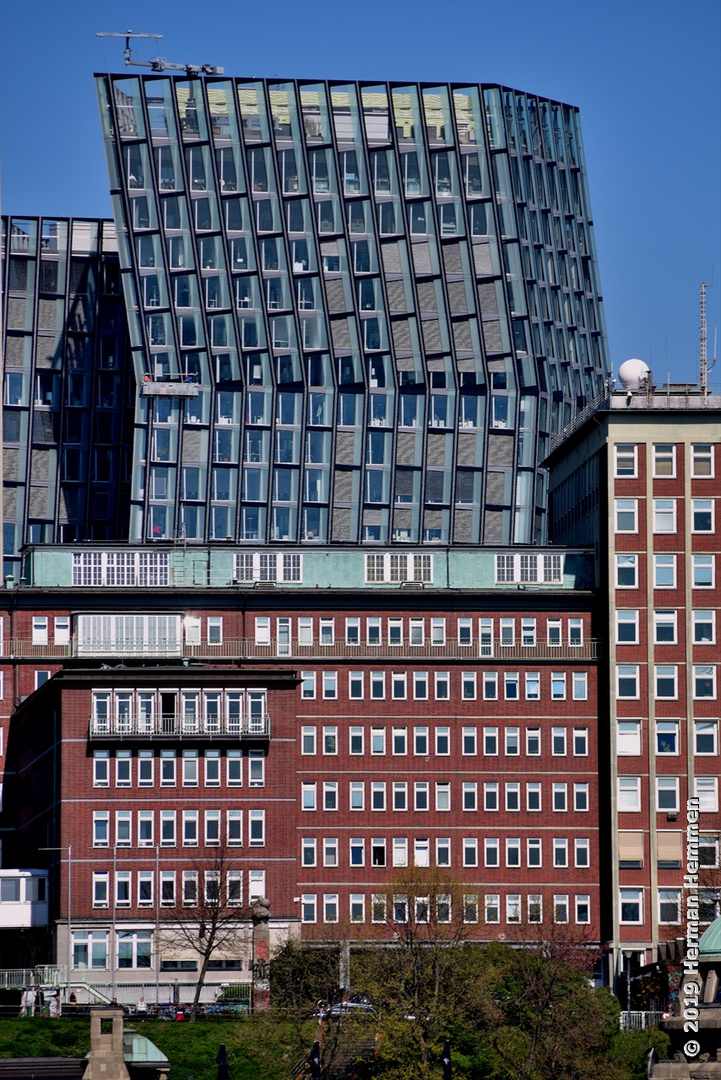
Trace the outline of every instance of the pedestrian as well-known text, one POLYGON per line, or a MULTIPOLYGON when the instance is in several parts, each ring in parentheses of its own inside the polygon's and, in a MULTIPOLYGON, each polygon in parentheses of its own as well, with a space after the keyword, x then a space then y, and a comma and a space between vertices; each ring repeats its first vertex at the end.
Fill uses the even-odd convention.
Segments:
POLYGON ((136 1005, 136 1013, 147 1015, 148 1010, 146 1002, 142 993, 136 1005))
POLYGON ((67 1003, 69 1007, 76 1008, 77 1006, 77 1000, 75 992, 71 990, 67 1003))
POLYGON ((49 994, 49 1017, 56 1019, 60 1017, 61 1013, 59 989, 49 994))
POLYGON ((25 988, 21 996, 21 1002, 20 1017, 25 1017, 32 1016, 34 1005, 35 994, 33 988, 25 988))

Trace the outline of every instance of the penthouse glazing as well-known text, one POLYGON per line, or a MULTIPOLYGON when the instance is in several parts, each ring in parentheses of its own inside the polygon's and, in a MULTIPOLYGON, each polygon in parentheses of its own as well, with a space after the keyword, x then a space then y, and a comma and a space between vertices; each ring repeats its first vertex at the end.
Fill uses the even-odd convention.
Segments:
POLYGON ((540 468, 550 437, 602 390, 609 371, 577 110, 500 87, 338 84, 102 75, 97 80, 136 379, 143 386, 136 405, 130 538, 341 543, 527 543, 545 538, 546 477, 540 468))

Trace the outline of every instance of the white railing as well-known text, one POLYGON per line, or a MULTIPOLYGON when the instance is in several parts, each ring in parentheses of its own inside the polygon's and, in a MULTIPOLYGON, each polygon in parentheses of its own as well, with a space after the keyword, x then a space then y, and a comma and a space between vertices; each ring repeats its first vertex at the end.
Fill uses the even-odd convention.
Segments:
POLYGON ((643 1030, 650 1028, 659 1024, 664 1015, 661 1011, 621 1011, 619 1019, 620 1027, 622 1031, 643 1030))
POLYGON ((0 969, 0 989, 24 988, 32 986, 55 987, 64 986, 67 982, 67 965, 44 965, 33 968, 9 969, 0 969))
POLYGON ((189 644, 176 641, 158 643, 105 641, 100 639, 79 641, 75 637, 68 645, 36 644, 26 640, 11 639, 4 642, 4 656, 15 659, 58 659, 82 657, 237 659, 266 659, 283 658, 333 660, 456 659, 494 658, 502 662, 509 660, 585 661, 598 659, 601 645, 597 639, 589 639, 577 645, 539 643, 532 645, 474 638, 467 644, 452 640, 437 643, 427 640, 416 645, 406 640, 398 644, 380 643, 348 643, 342 640, 327 643, 318 640, 276 639, 262 644, 253 639, 228 639, 218 644, 207 643, 189 644))
POLYGON ((91 717, 89 723, 90 738, 164 737, 171 738, 184 737, 263 738, 270 738, 270 717, 266 712, 258 716, 240 718, 228 715, 200 716, 191 717, 181 714, 158 716, 131 715, 118 717, 91 717))

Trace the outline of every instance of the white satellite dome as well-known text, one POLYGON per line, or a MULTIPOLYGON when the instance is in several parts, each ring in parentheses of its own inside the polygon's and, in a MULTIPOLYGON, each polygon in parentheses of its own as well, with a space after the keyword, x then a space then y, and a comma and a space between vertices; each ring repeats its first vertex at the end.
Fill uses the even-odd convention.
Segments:
POLYGON ((639 358, 631 358, 624 362, 620 367, 618 373, 618 378, 624 389, 631 390, 639 390, 642 381, 650 374, 650 370, 647 364, 639 358))

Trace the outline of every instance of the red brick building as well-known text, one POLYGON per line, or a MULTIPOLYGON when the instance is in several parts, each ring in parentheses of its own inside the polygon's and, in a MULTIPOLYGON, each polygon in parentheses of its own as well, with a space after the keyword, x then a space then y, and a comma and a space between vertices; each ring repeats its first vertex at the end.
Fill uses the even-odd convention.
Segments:
MULTIPOLYGON (((163 953, 163 928, 173 910, 186 911, 217 872, 219 851, 224 855, 222 888, 241 905, 267 894, 276 940, 299 925, 304 938, 365 937, 404 915, 397 881, 415 867, 454 883, 470 936, 529 938, 554 921, 590 943, 600 940, 597 649, 591 561, 582 551, 482 552, 465 565, 455 552, 405 566, 427 580, 384 580, 400 573, 387 557, 354 552, 326 570, 327 588, 305 588, 303 576, 320 577, 307 554, 288 582, 280 559, 274 583, 242 553, 250 581, 238 581, 239 559, 206 550, 205 577, 193 588, 186 587, 187 557, 157 550, 154 570, 128 549, 78 551, 60 548, 29 552, 23 586, 7 593, 4 658, 8 705, 17 703, 8 744, 8 803, 19 815, 6 815, 6 852, 32 852, 33 865, 49 866, 56 963, 71 958, 72 976, 106 985, 178 979, 178 960, 163 953)), ((247 979, 248 953, 220 958, 222 978, 247 979)), ((452 917, 443 894, 439 917, 452 917)))

